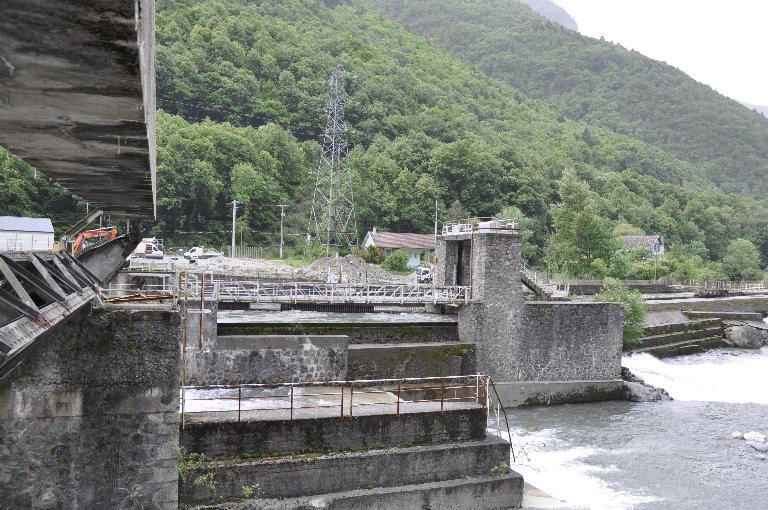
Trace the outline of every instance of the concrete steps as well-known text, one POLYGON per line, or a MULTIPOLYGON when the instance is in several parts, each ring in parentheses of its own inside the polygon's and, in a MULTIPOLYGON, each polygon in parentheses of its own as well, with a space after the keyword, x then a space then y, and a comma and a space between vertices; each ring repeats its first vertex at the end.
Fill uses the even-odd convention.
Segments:
POLYGON ((252 456, 265 456, 278 452, 285 454, 378 448, 480 440, 486 437, 486 410, 477 404, 461 403, 450 403, 442 413, 438 410, 425 412, 423 404, 417 408, 402 404, 400 417, 377 414, 354 416, 353 420, 340 420, 338 415, 289 420, 231 421, 210 420, 188 421, 180 434, 180 445, 188 451, 205 455, 210 458, 252 456))
POLYGON ((379 487, 390 487, 441 482, 469 477, 481 477, 502 471, 506 475, 510 452, 509 443, 495 436, 477 441, 358 451, 320 455, 314 454, 268 458, 250 461, 239 460, 207 462, 192 470, 187 476, 188 482, 180 495, 180 503, 195 504, 222 498, 226 500, 240 498, 244 487, 258 482, 260 498, 290 498, 379 487), (213 484, 195 484, 188 481, 213 473, 213 484))
POLYGON ((660 358, 697 353, 710 349, 723 346, 723 340, 722 335, 714 336, 672 343, 670 344, 634 349, 630 352, 633 354, 640 353, 645 353, 653 355, 660 358))
POLYGON ((643 347, 653 347, 672 344, 692 340, 722 335, 722 328, 719 326, 696 330, 675 332, 643 337, 640 341, 643 347))
POLYGON ((276 499, 256 499, 199 507, 195 509, 228 510, 373 510, 421 510, 425 509, 444 510, 503 510, 520 507, 523 493, 523 477, 517 473, 511 472, 501 475, 463 478, 445 481, 389 487, 372 488, 296 498, 276 499))
POLYGON ((447 342, 433 342, 427 343, 365 344, 349 345, 347 353, 347 379, 368 379, 465 375, 476 373, 475 345, 471 343, 447 342))
POLYGON ((688 317, 692 319, 702 319, 715 318, 731 320, 742 320, 763 321, 763 314, 760 312, 726 311, 692 311, 684 310, 683 313, 688 317))
POLYGON ((720 326, 722 321, 718 318, 709 318, 705 319, 693 320, 648 326, 644 327, 644 335, 649 336, 685 331, 703 329, 713 327, 720 326))

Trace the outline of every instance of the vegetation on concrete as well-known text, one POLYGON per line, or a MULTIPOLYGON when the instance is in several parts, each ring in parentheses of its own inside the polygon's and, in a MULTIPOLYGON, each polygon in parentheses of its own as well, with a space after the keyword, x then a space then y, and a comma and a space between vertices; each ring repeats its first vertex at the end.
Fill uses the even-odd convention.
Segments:
POLYGON ((190 484, 197 487, 207 486, 213 495, 216 492, 215 472, 199 473, 199 469, 212 460, 203 454, 191 452, 187 452, 183 446, 178 445, 174 445, 178 458, 177 471, 183 487, 188 487, 190 484), (192 479, 189 477, 195 475, 192 479))
POLYGON ((593 297, 593 300, 599 302, 611 302, 623 304, 624 310, 624 325, 623 336, 624 350, 639 347, 639 340, 643 335, 646 312, 646 306, 641 293, 637 290, 630 290, 624 284, 614 280, 608 280, 604 290, 593 297))
POLYGON ((509 473, 509 465, 506 463, 502 462, 492 467, 490 471, 490 475, 495 476, 504 475, 508 473, 509 473))

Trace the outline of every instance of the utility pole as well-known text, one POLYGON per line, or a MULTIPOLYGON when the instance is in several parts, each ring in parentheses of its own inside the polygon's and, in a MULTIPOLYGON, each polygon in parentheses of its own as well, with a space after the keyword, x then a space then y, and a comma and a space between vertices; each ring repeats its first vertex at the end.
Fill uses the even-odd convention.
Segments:
POLYGON ((286 204, 281 204, 277 206, 281 209, 280 218, 280 239, 279 258, 282 259, 284 250, 284 226, 285 208, 289 206, 286 204))
POLYGON ((439 214, 437 198, 435 201, 434 226, 434 232, 435 242, 437 242, 438 232, 438 212, 439 214))
POLYGON ((346 165, 349 149, 347 142, 347 126, 344 113, 344 107, 349 101, 345 96, 346 70, 338 65, 327 81, 330 92, 330 97, 324 109, 327 115, 327 122, 324 134, 321 160, 315 171, 315 185, 307 237, 309 241, 325 246, 327 256, 332 249, 337 253, 340 246, 352 247, 357 245, 357 235, 352 170, 346 165))
POLYGON ((235 259, 236 239, 236 218, 237 204, 238 204, 237 200, 233 200, 232 207, 232 226, 231 243, 231 247, 230 256, 235 259))

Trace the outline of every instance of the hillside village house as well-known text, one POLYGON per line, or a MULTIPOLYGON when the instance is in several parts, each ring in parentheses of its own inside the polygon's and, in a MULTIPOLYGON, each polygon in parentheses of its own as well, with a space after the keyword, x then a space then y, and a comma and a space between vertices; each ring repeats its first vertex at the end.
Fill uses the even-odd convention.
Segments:
POLYGON ((643 236, 622 236, 622 240, 628 250, 633 251, 644 249, 646 249, 659 256, 662 256, 665 252, 665 246, 663 238, 659 235, 645 235, 643 236))
POLYGON ((47 218, 36 218, 5 216, 0 216, 0 252, 31 251, 44 251, 52 249, 54 244, 54 230, 51 220, 47 218))
POLYGON ((424 265, 429 265, 436 246, 435 237, 431 234, 400 233, 382 232, 378 232, 374 226, 374 229, 366 234, 362 247, 366 249, 370 246, 375 246, 379 248, 385 258, 392 254, 396 250, 400 249, 408 255, 408 268, 414 268, 424 265))

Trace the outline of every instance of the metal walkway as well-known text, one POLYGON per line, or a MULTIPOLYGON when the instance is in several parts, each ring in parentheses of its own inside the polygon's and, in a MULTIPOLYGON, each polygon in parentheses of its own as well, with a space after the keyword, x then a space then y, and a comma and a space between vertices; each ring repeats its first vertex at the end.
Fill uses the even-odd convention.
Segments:
POLYGON ((465 304, 469 302, 469 288, 461 286, 448 286, 444 287, 410 284, 333 284, 300 282, 288 283, 265 283, 249 281, 227 282, 214 282, 218 287, 218 300, 226 302, 274 303, 296 304, 300 303, 327 304, 413 305, 422 304, 465 304))

